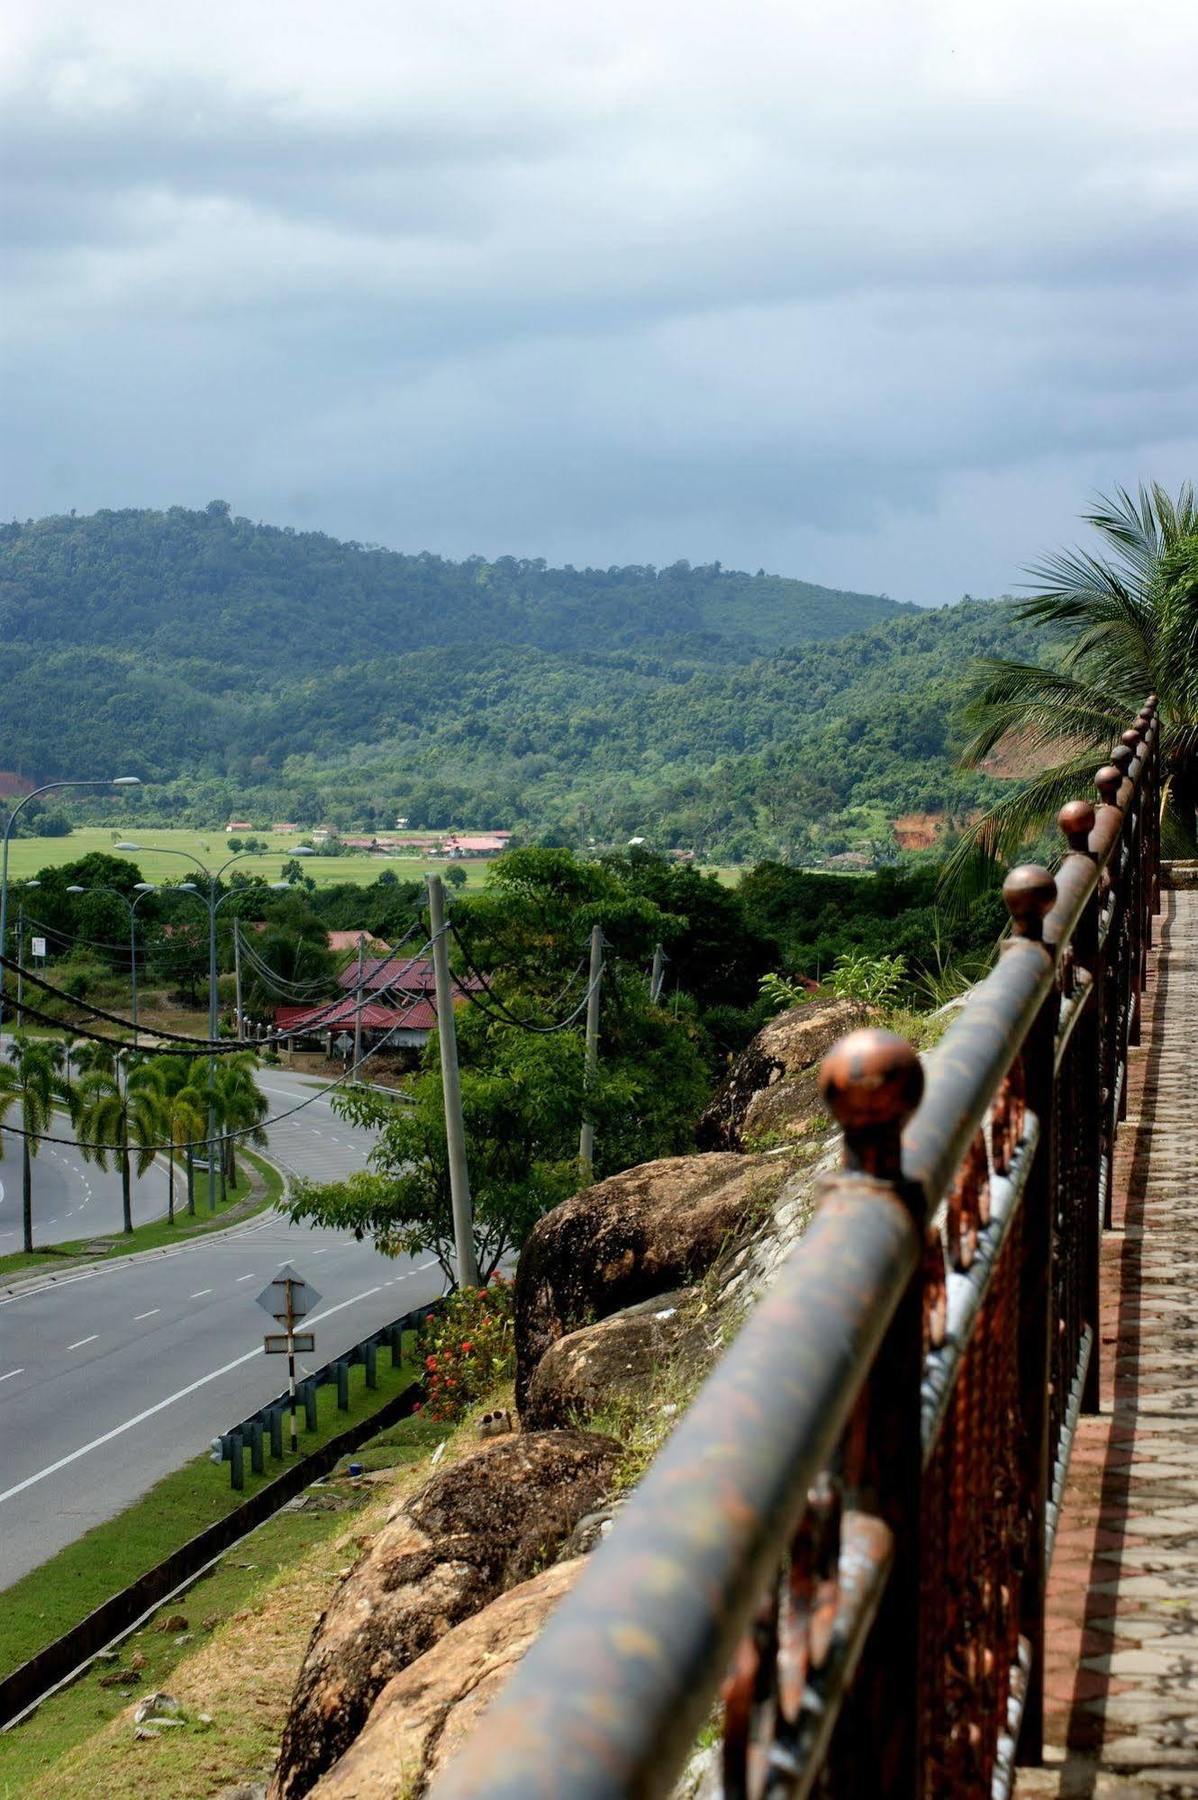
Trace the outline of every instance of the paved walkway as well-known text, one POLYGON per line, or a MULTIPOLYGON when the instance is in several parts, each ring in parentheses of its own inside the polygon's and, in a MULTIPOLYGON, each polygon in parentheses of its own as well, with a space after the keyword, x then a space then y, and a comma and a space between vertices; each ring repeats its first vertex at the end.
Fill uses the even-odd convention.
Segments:
POLYGON ((1049 1794, 1063 1800, 1198 1800, 1198 891, 1165 893, 1144 1016, 1143 1045, 1131 1055, 1128 1116, 1117 1155, 1115 1228, 1103 1243, 1102 1412, 1079 1425, 1050 1583, 1046 1673, 1046 1752, 1044 1769, 1019 1773, 1018 1800, 1049 1794))

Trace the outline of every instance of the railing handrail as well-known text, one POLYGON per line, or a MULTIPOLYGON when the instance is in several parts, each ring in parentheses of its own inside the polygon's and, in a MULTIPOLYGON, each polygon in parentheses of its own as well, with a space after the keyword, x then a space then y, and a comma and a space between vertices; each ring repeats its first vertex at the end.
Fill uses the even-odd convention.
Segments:
MULTIPOLYGON (((697 1738, 737 1644, 742 1643, 800 1522, 812 1512, 812 1489, 834 1455, 896 1318, 915 1288, 930 1220, 960 1179, 986 1128, 1045 1017, 1076 933, 1111 883, 1127 821, 1142 801, 1158 731, 1153 696, 1121 750, 1096 779, 1103 805, 1074 802, 1060 817, 1070 845, 1057 876, 1025 866, 1003 885, 1014 932, 989 974, 975 988, 922 1072, 913 1052, 896 1038, 881 1046, 843 1039, 824 1062, 823 1088, 845 1132, 845 1169, 828 1180, 812 1222, 582 1573, 471 1738, 433 1789, 437 1800, 609 1799, 666 1792, 697 1738)), ((857 1537, 873 1597, 851 1646, 841 1645, 841 1687, 848 1680, 889 1566, 892 1534, 877 1518, 877 1534, 857 1537)), ((1033 1160, 1038 1125, 1031 1119, 1027 1162, 1033 1160)), ((923 1467, 918 1444, 907 1451, 910 1468, 923 1467)), ((1094 989, 1081 983, 1076 1000, 1084 1008, 1094 989)), ((914 1556, 914 1546, 894 1543, 896 1558, 914 1556)), ((797 1773, 785 1792, 806 1791, 797 1773)))

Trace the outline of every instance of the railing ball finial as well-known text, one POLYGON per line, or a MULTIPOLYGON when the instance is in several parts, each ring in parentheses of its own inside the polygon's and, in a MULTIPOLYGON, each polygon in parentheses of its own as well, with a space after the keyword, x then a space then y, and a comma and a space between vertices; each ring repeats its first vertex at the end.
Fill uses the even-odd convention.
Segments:
POLYGON ((1080 799, 1066 803, 1058 814, 1058 826, 1066 838, 1071 852, 1088 853, 1089 834, 1094 828, 1096 820, 1095 808, 1089 801, 1080 799))
POLYGON ((1111 764, 1119 769, 1122 776, 1126 776, 1135 753, 1124 743, 1120 743, 1112 751, 1110 757, 1111 764))
POLYGON ((1099 768, 1095 777, 1095 785, 1104 803, 1111 805, 1117 804, 1117 798, 1123 779, 1122 771, 1112 763, 1099 768))
POLYGON ((825 1102, 845 1134, 845 1166, 889 1180, 897 1176, 900 1166, 900 1135, 903 1126, 916 1110, 923 1093, 924 1077, 918 1054, 905 1039, 887 1030, 868 1028, 852 1032, 834 1044, 821 1063, 818 1085, 825 1102))
POLYGON ((1121 744, 1131 750, 1133 756, 1138 752, 1141 742, 1141 732, 1137 729, 1130 728, 1121 734, 1121 744))
POLYGON ((1038 941, 1043 936, 1043 921, 1057 898, 1057 885, 1050 871, 1039 865, 1023 864, 1010 871, 1003 883, 1002 894, 1012 921, 1012 929, 1017 937, 1038 941))

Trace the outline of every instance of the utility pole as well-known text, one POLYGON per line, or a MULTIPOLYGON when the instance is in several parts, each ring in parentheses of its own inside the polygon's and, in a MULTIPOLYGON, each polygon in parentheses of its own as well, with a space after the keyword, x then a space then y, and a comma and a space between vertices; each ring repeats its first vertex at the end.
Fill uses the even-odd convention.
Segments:
POLYGON ((600 984, 603 966, 603 938, 601 926, 596 925, 592 928, 590 944, 589 981, 586 1020, 586 1039, 584 1081, 584 1117, 580 1128, 579 1156, 585 1183, 589 1184, 593 1177, 594 1132, 592 1123, 586 1116, 588 1097, 598 1067, 600 984))
MULTIPOLYGON (((355 1005, 353 1065, 356 1072, 361 1060, 362 1048, 362 1016, 363 998, 365 933, 360 931, 358 941, 357 977, 355 991, 355 1005)), ((355 1079, 361 1078, 355 1075, 355 1079)))
POLYGON ((664 977, 665 954, 662 946, 659 942, 655 947, 653 956, 649 998, 651 1004, 657 1004, 660 998, 664 977))
POLYGON ((243 1021, 240 928, 238 919, 234 916, 233 925, 233 938, 235 985, 235 1010, 236 1038, 239 1043, 244 1041, 243 1021))
POLYGON ((16 1024, 18 1029, 23 1029, 23 974, 24 952, 24 911, 22 902, 18 908, 17 943, 16 949, 17 971, 17 993, 16 1024))
POLYGON ((445 924, 444 890, 440 875, 428 876, 429 907, 435 982, 435 990, 455 1244, 458 1288, 478 1287, 479 1279, 473 1235, 473 1218, 463 1124, 454 1012, 445 924))

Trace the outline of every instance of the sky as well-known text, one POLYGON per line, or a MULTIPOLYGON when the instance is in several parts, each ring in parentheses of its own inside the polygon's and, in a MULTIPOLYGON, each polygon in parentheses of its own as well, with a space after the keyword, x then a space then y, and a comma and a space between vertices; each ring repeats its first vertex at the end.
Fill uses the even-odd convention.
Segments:
POLYGON ((0 144, 4 185, 0 517, 228 500, 236 513, 396 548, 592 564, 713 560, 931 604, 1018 590, 1029 562, 1085 532, 1078 520, 1096 493, 1152 477, 1174 487, 1198 471, 1198 5, 1172 0, 859 0, 851 9, 803 0, 609 0, 588 9, 542 0, 104 0, 10 0, 0 35, 0 144))

